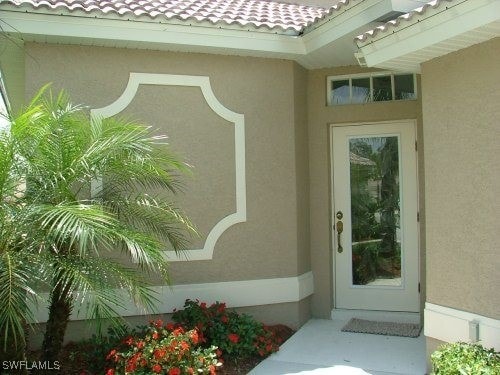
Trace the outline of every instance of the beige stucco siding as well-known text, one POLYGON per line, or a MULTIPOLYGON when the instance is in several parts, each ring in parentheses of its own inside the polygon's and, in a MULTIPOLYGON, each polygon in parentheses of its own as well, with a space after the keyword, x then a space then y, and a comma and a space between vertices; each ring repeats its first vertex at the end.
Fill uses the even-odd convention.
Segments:
MULTIPOLYGON (((245 115, 247 212, 247 222, 234 225, 224 232, 217 242, 213 260, 171 263, 172 281, 177 284, 260 279, 295 276, 310 270, 308 259, 307 129, 305 123, 306 103, 305 98, 306 72, 291 61, 105 48, 38 44, 26 44, 26 96, 30 97, 45 82, 53 82, 54 89, 65 88, 75 102, 88 104, 91 108, 99 108, 114 102, 122 93, 126 86, 130 72, 157 73, 208 76, 217 99, 227 108, 245 115)), ((235 211, 234 125, 215 114, 207 105, 199 89, 182 87, 140 86, 136 96, 124 114, 143 120, 169 135, 172 148, 193 165, 193 176, 184 178, 185 192, 178 200, 199 229, 202 238, 193 240, 192 249, 201 246, 209 230, 223 217, 235 211)))
POLYGON ((500 37, 425 63, 422 67, 423 109, 425 151, 427 243, 427 301, 433 303, 500 319, 500 264, 498 235, 500 226, 500 172, 498 160, 500 133, 500 71, 497 64, 500 59, 500 37))
MULTIPOLYGON (((310 177, 311 263, 315 278, 315 293, 312 299, 312 312, 314 316, 328 318, 334 305, 334 284, 333 265, 334 260, 331 243, 331 222, 330 218, 331 204, 331 191, 330 177, 331 173, 330 158, 330 125, 346 123, 371 122, 407 119, 416 119, 418 126, 417 133, 421 134, 421 104, 420 100, 394 102, 383 102, 355 105, 326 106, 326 81, 328 76, 360 73, 368 71, 358 67, 341 67, 334 69, 326 69, 309 71, 308 82, 308 113, 309 145, 309 161, 310 177)), ((421 231, 421 243, 423 240, 423 232, 421 231)))
POLYGON ((21 109, 24 103, 25 72, 24 68, 25 54, 24 48, 22 40, 12 39, 9 37, 2 37, 0 40, 0 68, 8 97, 8 100, 11 107, 12 113, 18 113, 21 109))
POLYGON ((310 238, 309 193, 309 189, 310 183, 309 179, 308 140, 307 117, 307 71, 295 63, 294 68, 294 101, 295 145, 296 190, 297 202, 297 219, 298 269, 299 275, 311 269, 310 254, 309 248, 310 238))

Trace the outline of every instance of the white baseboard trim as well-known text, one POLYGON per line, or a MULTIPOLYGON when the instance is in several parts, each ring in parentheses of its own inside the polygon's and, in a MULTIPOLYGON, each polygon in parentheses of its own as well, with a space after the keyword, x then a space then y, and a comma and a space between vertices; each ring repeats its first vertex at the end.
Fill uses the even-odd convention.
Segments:
MULTIPOLYGON (((171 313, 176 309, 181 309, 186 299, 197 300, 212 303, 217 301, 226 303, 228 307, 243 307, 292 302, 298 302, 313 294, 314 290, 313 273, 310 271, 301 275, 294 277, 237 281, 196 284, 187 284, 168 286, 157 286, 152 288, 158 293, 159 302, 156 313, 171 313)), ((148 315, 152 313, 145 311, 131 301, 123 308, 117 308, 117 313, 122 316, 129 316, 148 315)), ((48 318, 47 304, 40 303, 35 310, 36 322, 41 323, 46 322, 48 318)), ((85 308, 81 306, 76 306, 70 320, 86 320, 85 308)), ((125 302, 129 298, 123 290, 116 289, 116 294, 123 294, 125 302)), ((48 294, 44 294, 43 299, 48 300, 48 294)))
POLYGON ((496 351, 500 350, 500 320, 493 319, 476 314, 450 308, 430 303, 426 303, 424 313, 424 335, 430 337, 447 342, 455 342, 459 341, 468 342, 474 342, 478 341, 484 346, 488 348, 494 347, 496 351))

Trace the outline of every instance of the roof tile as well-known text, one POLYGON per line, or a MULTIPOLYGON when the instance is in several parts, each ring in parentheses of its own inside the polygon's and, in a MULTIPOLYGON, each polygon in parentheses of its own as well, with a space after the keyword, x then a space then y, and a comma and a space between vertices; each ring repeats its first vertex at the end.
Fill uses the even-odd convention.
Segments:
POLYGON ((105 16, 114 14, 118 16, 145 16, 157 20, 179 20, 208 21, 214 24, 236 24, 247 27, 249 23, 252 27, 259 28, 263 27, 276 31, 292 31, 299 34, 308 26, 340 8, 358 0, 341 0, 339 4, 328 9, 319 7, 293 4, 270 0, 127 0, 2 0, 2 5, 39 10, 47 9, 53 11, 83 12, 93 16, 105 16))

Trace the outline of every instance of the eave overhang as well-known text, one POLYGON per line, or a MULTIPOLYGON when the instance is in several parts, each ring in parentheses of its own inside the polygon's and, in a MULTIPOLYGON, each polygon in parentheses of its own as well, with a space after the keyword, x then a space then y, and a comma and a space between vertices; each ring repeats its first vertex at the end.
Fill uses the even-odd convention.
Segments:
POLYGON ((500 1, 496 0, 437 0, 422 13, 414 12, 407 17, 399 17, 403 19, 395 25, 388 25, 359 36, 356 41, 359 50, 356 56, 360 65, 370 67, 400 71, 413 72, 420 72, 420 64, 429 60, 467 47, 500 36, 500 1))
POLYGON ((393 11, 394 0, 351 0, 317 24, 305 30, 303 34, 292 35, 288 32, 279 33, 250 27, 246 28, 197 23, 162 22, 142 19, 126 19, 118 17, 100 17, 77 14, 61 11, 56 14, 43 9, 18 8, 5 6, 1 6, 3 31, 14 37, 19 37, 24 41, 130 48, 192 52, 279 58, 294 60, 307 68, 317 68, 357 63, 353 54, 356 49, 353 37, 368 25, 375 25, 373 21, 393 11))

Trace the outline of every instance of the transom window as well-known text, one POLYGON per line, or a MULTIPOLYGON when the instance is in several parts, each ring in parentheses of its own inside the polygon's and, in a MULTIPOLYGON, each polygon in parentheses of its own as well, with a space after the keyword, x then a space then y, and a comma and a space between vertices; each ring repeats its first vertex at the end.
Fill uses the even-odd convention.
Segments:
POLYGON ((416 75, 407 73, 376 72, 376 73, 339 76, 329 76, 327 79, 327 101, 328 105, 356 104, 382 101, 405 100, 413 100, 417 98, 416 85, 416 75))

